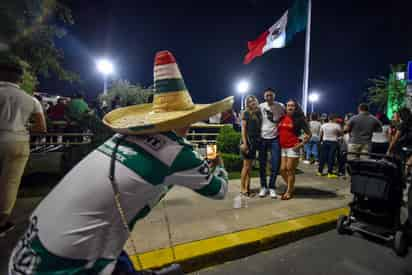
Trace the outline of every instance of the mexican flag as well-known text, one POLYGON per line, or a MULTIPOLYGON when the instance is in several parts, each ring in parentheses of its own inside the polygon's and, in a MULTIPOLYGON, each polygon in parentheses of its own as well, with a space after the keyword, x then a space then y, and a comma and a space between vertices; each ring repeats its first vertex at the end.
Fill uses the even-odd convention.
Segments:
POLYGON ((259 36, 256 40, 248 42, 248 52, 244 59, 244 64, 249 64, 255 57, 262 56, 266 52, 274 48, 283 48, 291 41, 295 34, 302 31, 306 28, 308 12, 308 0, 296 0, 292 8, 286 11, 280 19, 266 31, 259 36))

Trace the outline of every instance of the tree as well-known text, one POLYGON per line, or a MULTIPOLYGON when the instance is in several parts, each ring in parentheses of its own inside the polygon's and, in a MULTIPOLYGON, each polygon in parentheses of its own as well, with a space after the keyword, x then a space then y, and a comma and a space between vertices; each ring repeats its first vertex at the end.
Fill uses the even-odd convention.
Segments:
POLYGON ((38 84, 38 80, 36 76, 33 72, 30 65, 17 56, 14 55, 8 51, 3 51, 1 52, 0 53, 0 61, 1 63, 13 65, 18 66, 23 70, 23 74, 20 83, 18 83, 22 89, 28 93, 28 94, 32 95, 37 84, 38 84))
POLYGON ((33 73, 38 76, 49 77, 52 73, 62 80, 72 81, 80 79, 77 75, 64 69, 61 64, 64 56, 62 50, 56 48, 54 41, 55 38, 62 38, 65 34, 64 27, 74 23, 70 9, 64 4, 63 0, 2 0, 0 11, 0 44, 7 44, 11 52, 29 64, 33 73))
POLYGON ((388 111, 388 103, 391 106, 401 107, 404 103, 406 91, 406 83, 404 80, 398 79, 396 73, 405 71, 405 64, 400 64, 396 65, 390 65, 391 71, 389 77, 381 76, 370 80, 374 85, 368 88, 368 95, 367 95, 369 102, 378 107, 380 111, 387 113, 388 111))
POLYGON ((120 99, 120 106, 126 106, 145 103, 149 102, 149 96, 153 95, 154 91, 152 87, 144 88, 138 84, 134 85, 129 82, 130 81, 124 80, 115 81, 109 89, 106 95, 100 95, 99 99, 101 103, 106 102, 108 105, 117 95, 120 99))
POLYGON ((30 65, 26 62, 21 60, 20 63, 23 69, 23 74, 20 84, 19 82, 21 88, 26 92, 32 96, 35 89, 38 84, 38 80, 36 76, 32 71, 30 65))

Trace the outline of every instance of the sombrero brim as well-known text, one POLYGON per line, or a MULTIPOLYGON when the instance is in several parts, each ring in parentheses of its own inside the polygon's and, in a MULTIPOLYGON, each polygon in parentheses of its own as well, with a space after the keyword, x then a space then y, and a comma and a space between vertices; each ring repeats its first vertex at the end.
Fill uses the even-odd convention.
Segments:
POLYGON ((235 98, 231 96, 220 101, 209 104, 195 104, 193 109, 183 111, 161 112, 153 112, 153 104, 144 104, 115 109, 104 116, 103 123, 109 127, 114 131, 122 134, 137 135, 168 131, 189 125, 196 122, 204 120, 218 113, 231 109, 235 98))

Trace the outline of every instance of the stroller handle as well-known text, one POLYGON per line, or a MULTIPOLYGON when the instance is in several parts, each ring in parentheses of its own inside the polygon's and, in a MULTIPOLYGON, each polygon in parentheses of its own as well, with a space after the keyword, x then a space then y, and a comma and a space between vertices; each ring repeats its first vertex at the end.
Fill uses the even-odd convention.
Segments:
POLYGON ((382 158, 390 160, 394 160, 395 158, 394 156, 385 154, 371 153, 360 153, 348 152, 344 152, 345 156, 350 155, 362 156, 366 156, 382 158))

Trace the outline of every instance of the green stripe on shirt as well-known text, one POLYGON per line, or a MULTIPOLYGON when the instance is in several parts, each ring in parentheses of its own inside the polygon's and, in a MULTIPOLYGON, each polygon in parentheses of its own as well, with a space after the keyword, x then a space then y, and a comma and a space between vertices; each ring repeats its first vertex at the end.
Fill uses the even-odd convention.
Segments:
POLYGON ((177 156, 172 165, 170 169, 170 174, 172 174, 180 171, 192 169, 201 165, 204 161, 197 152, 193 151, 191 147, 185 146, 184 146, 180 153, 177 156))
MULTIPOLYGON (((119 149, 116 155, 116 159, 124 165, 136 173, 146 181, 153 185, 158 185, 163 183, 165 177, 170 174, 169 168, 163 163, 137 145, 123 140, 120 144, 133 150, 136 154, 132 155, 128 154, 119 149)), ((116 142, 116 138, 112 138, 112 139, 99 147, 98 150, 103 153, 111 157, 112 152, 114 148, 111 145, 116 142)))
POLYGON ((209 184, 198 190, 194 190, 198 193, 204 196, 211 197, 216 196, 220 192, 223 182, 223 181, 221 178, 214 176, 213 177, 209 184))

